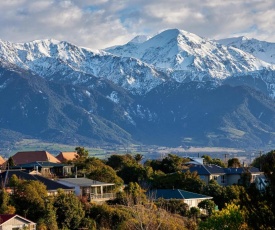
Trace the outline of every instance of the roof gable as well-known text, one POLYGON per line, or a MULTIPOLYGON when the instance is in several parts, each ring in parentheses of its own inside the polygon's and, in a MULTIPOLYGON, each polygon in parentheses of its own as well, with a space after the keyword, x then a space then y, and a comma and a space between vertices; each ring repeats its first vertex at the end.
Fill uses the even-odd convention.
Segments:
POLYGON ((2 224, 11 219, 16 215, 14 214, 0 214, 0 224, 2 224))
POLYGON ((61 162, 72 160, 76 159, 78 155, 77 154, 76 152, 60 152, 58 156, 55 157, 61 162))
POLYGON ((5 159, 1 156, 0 157, 0 165, 4 164, 5 163, 5 159))
POLYGON ((23 222, 29 224, 35 224, 35 223, 23 217, 16 214, 0 214, 0 226, 6 222, 12 219, 16 219, 14 218, 18 219, 23 222))

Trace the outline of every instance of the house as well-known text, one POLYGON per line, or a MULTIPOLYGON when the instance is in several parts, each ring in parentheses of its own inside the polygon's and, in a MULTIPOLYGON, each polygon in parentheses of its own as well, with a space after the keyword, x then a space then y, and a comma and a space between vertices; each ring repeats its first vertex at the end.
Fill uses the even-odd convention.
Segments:
MULTIPOLYGON (((208 164, 210 165, 198 164, 190 164, 189 169, 187 169, 191 172, 197 172, 200 178, 201 179, 207 184, 208 184, 210 180, 215 180, 219 185, 224 186, 236 184, 238 184, 242 174, 246 172, 250 172, 252 176, 251 183, 254 182, 256 177, 263 174, 263 172, 260 172, 258 168, 252 167, 229 168, 224 168, 216 165, 208 164)), ((188 170, 183 170, 186 171, 188 170)))
POLYGON ((31 174, 28 173, 21 170, 7 170, 7 171, 0 173, 0 184, 2 188, 4 188, 12 193, 12 188, 9 187, 9 182, 12 176, 14 175, 18 178, 24 180, 31 180, 38 181, 44 184, 46 187, 48 194, 49 195, 53 195, 57 194, 57 190, 60 189, 64 190, 66 194, 67 193, 74 193, 74 187, 70 187, 53 180, 49 179, 39 175, 31 174))
MULTIPOLYGON (((54 163, 61 163, 58 159, 48 152, 46 151, 27 151, 23 152, 18 152, 14 155, 12 157, 13 161, 15 165, 25 164, 37 161, 51 162, 54 163)), ((7 165, 7 161, 5 164, 7 165)))
POLYGON ((36 230, 36 223, 33 222, 21 216, 14 214, 0 214, 0 230, 17 230, 21 229, 36 230))
POLYGON ((5 163, 5 159, 1 156, 0 157, 0 166, 5 163))
POLYGON ((71 161, 75 160, 78 156, 79 155, 75 152, 60 152, 59 155, 56 156, 56 157, 60 162, 65 163, 69 161, 71 161))
MULTIPOLYGON (((214 180, 221 185, 226 185, 226 174, 224 170, 225 169, 221 167, 216 165, 212 165, 196 164, 191 164, 188 170, 192 173, 193 172, 197 172, 201 180, 208 184, 210 180, 214 180)), ((185 171, 187 171, 186 169, 185 171)))
POLYGON ((90 201, 100 202, 108 200, 113 199, 115 198, 114 187, 115 187, 113 183, 106 183, 93 180, 86 178, 64 178, 62 179, 58 179, 58 182, 63 184, 67 186, 74 187, 75 189, 75 194, 78 196, 85 197, 90 201))
POLYGON ((242 167, 238 168, 224 168, 226 175, 227 185, 229 185, 238 184, 238 183, 240 179, 242 174, 246 172, 252 173, 251 174, 251 183, 255 182, 256 177, 261 175, 264 173, 259 171, 261 170, 257 169, 259 168, 251 167, 242 167))
POLYGON ((19 164, 13 167, 10 167, 10 169, 22 169, 30 173, 30 172, 34 171, 39 172, 42 176, 51 178, 58 177, 63 177, 72 174, 72 168, 75 166, 71 165, 64 164, 58 163, 54 163, 46 161, 34 161, 36 162, 32 162, 24 164, 19 164))
POLYGON ((189 208, 194 207, 198 207, 198 205, 201 201, 209 199, 212 199, 213 197, 208 196, 196 193, 190 192, 184 190, 176 189, 154 189, 156 190, 152 190, 147 193, 147 196, 151 197, 155 200, 161 198, 166 199, 164 200, 174 199, 178 199, 183 200, 184 203, 188 204, 189 208))

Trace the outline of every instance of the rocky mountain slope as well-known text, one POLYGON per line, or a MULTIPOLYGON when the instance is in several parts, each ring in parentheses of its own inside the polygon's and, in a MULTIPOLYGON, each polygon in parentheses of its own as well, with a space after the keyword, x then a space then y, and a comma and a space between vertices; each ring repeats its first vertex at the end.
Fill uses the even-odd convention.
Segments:
MULTIPOLYGON (((108 143, 122 144, 129 143, 138 143, 177 146, 220 146, 246 148, 275 145, 275 85, 274 64, 270 58, 262 58, 254 52, 249 52, 232 40, 212 41, 181 30, 171 29, 152 37, 138 36, 125 45, 109 48, 103 51, 94 51, 65 42, 53 40, 41 40, 18 44, 0 41, 0 117, 1 141, 9 142, 25 137, 78 145, 90 145, 108 143)), ((272 55, 263 49, 267 56, 272 55)), ((258 46, 256 41, 254 49, 258 46)))

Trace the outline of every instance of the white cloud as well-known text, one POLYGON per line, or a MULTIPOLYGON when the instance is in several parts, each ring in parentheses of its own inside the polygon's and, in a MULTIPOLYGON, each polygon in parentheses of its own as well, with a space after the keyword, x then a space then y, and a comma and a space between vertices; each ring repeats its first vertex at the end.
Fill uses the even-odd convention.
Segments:
POLYGON ((267 0, 207 0, 203 1, 199 0, 172 0, 168 1, 160 0, 133 0, 129 1, 121 0, 73 0, 69 1, 59 0, 38 0, 34 1, 22 0, 11 0, 7 1, 0 1, 0 39, 18 42, 24 42, 37 39, 50 38, 68 41, 78 45, 93 48, 102 48, 113 45, 125 43, 138 34, 147 34, 152 35, 166 28, 177 28, 186 30, 208 38, 223 38, 236 35, 242 35, 275 42, 275 2, 267 0))

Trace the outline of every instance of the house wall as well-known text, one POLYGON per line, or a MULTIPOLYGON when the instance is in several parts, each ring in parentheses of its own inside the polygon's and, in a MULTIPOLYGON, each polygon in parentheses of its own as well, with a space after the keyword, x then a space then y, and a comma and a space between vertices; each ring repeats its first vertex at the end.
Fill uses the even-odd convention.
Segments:
POLYGON ((199 199, 184 199, 184 203, 188 204, 189 208, 194 207, 198 207, 198 204, 202 201, 206 199, 201 198, 199 199))
POLYGON ((240 175, 234 174, 230 174, 232 175, 227 175, 227 185, 239 184, 238 183, 239 178, 240 180, 240 175))
POLYGON ((252 183, 256 182, 256 178, 260 176, 261 175, 265 175, 262 173, 255 173, 250 175, 252 176, 251 180, 251 184, 252 183))
POLYGON ((200 179, 206 183, 208 185, 210 179, 208 175, 199 175, 200 179))
POLYGON ((24 220, 17 217, 15 217, 7 221, 0 226, 0 230, 12 230, 17 228, 19 229, 23 229, 24 226, 28 226, 27 230, 36 230, 36 224, 31 224, 28 222, 24 221, 24 220))
POLYGON ((74 193, 76 194, 74 195, 80 196, 81 194, 81 190, 80 186, 70 183, 69 183, 65 181, 58 180, 58 182, 62 184, 70 187, 74 187, 75 189, 74 193))
POLYGON ((210 180, 212 180, 216 181, 219 185, 224 186, 228 185, 227 184, 227 179, 226 175, 215 174, 211 174, 213 175, 210 175, 210 180))

